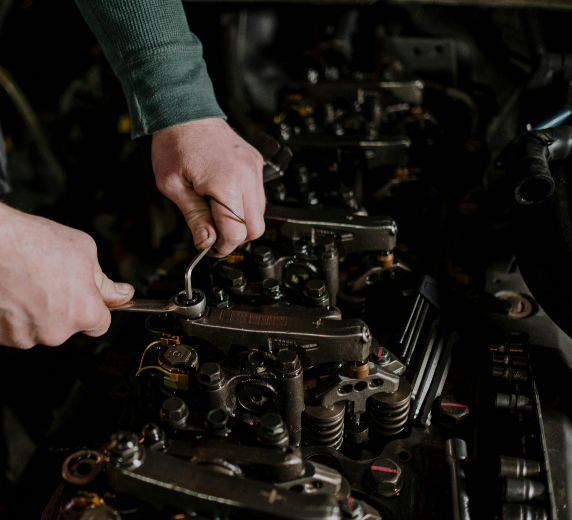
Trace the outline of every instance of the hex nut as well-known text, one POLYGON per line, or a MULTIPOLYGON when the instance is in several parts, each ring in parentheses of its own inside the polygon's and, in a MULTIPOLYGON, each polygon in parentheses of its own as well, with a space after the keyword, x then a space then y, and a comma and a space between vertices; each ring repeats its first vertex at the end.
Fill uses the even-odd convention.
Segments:
POLYGON ((177 397, 170 397, 164 401, 161 410, 161 417, 165 420, 172 423, 178 423, 184 421, 188 418, 189 414, 189 410, 185 402, 181 398, 177 397))
POLYGON ((272 251, 269 247, 265 246, 257 246, 254 250, 254 258, 256 262, 263 263, 268 263, 272 261, 273 255, 272 251))
POLYGON ((202 365, 199 370, 198 375, 199 381, 206 384, 218 384, 223 378, 223 373, 219 364, 212 362, 207 362, 202 365))
POLYGON ((301 367, 301 363, 298 356, 295 352, 288 350, 283 350, 278 353, 276 357, 276 368, 278 372, 285 374, 294 373, 298 371, 301 367))

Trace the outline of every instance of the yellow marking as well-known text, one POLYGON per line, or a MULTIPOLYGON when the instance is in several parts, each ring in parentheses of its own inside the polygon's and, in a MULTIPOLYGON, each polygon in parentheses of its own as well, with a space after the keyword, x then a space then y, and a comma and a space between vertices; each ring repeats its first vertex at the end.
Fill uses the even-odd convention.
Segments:
POLYGON ((322 323, 322 319, 319 319, 315 322, 312 323, 317 327, 315 328, 320 328, 318 327, 325 325, 322 323))

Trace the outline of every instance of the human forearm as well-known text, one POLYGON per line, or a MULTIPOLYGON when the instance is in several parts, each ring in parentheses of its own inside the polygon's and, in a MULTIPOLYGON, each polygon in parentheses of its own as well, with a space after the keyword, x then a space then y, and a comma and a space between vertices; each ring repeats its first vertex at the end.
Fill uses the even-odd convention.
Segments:
POLYGON ((133 138, 153 133, 159 130, 185 122, 212 117, 225 117, 217 103, 202 55, 202 44, 189 30, 181 0, 76 0, 77 5, 101 44, 114 71, 121 81, 128 103, 133 123, 133 138))

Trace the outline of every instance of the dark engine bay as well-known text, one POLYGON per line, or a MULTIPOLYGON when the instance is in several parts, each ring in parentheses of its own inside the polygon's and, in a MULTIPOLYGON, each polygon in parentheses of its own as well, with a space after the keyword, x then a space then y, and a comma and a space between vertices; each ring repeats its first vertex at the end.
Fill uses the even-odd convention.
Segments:
MULTIPOLYGON (((307 6, 285 5, 204 7, 207 19, 219 12, 224 51, 225 106, 231 122, 263 153, 267 202, 265 235, 222 259, 196 257, 189 234, 180 228, 162 237, 151 261, 139 268, 138 300, 113 313, 113 326, 78 369, 82 393, 57 433, 48 438, 15 489, 14 519, 32 492, 45 499, 41 519, 199 519, 354 520, 464 519, 542 520, 570 518, 572 430, 568 397, 572 354, 569 288, 572 232, 566 175, 572 144, 572 127, 559 126, 571 113, 570 12, 518 7, 431 6, 397 2, 364 6, 307 6)), ((128 229, 122 237, 137 257, 137 241, 128 229)), ((209 37, 204 36, 208 67, 209 37)))

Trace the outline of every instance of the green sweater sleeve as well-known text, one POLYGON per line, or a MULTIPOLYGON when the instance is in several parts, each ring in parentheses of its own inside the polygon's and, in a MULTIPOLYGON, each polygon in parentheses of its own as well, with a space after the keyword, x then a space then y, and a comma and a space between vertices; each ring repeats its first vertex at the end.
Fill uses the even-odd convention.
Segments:
POLYGON ((132 122, 132 138, 147 135, 170 126, 194 120, 215 117, 225 117, 217 103, 202 55, 202 45, 196 36, 190 32, 181 0, 76 0, 76 4, 99 41, 112 68, 120 80, 127 100, 132 122))

